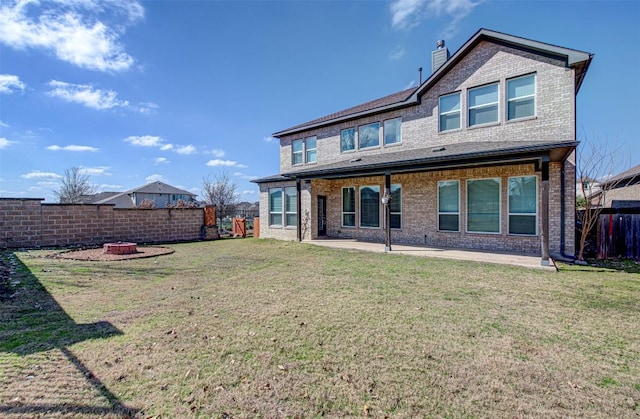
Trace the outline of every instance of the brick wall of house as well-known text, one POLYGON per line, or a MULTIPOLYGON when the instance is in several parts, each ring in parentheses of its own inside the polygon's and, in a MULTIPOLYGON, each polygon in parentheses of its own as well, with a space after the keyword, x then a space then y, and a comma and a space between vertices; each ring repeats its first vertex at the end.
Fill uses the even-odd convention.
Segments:
MULTIPOLYGON (((424 245, 440 247, 453 247, 540 254, 541 250, 540 236, 517 236, 508 234, 508 177, 513 176, 534 175, 538 176, 538 189, 540 189, 540 178, 533 165, 522 164, 508 166, 426 172, 411 174, 391 175, 391 184, 402 184, 402 229, 391 231, 392 243, 424 245), (466 233, 466 179, 501 178, 501 233, 496 234, 466 233), (437 228, 437 183, 441 180, 460 180, 460 232, 440 232, 437 228)), ((357 195, 359 186, 378 185, 381 192, 384 188, 384 176, 376 176, 347 179, 331 180, 313 180, 313 194, 328 195, 328 235, 337 238, 351 238, 384 243, 385 237, 382 219, 379 228, 341 227, 342 209, 341 187, 352 186, 356 187, 357 195)), ((359 223, 359 199, 356 199, 356 227, 359 223)), ((551 194, 556 196, 556 190, 551 194)), ((382 218, 382 209, 381 205, 380 213, 382 218)))
POLYGON ((42 204, 40 199, 26 199, 0 198, 0 248, 41 247, 79 245, 100 245, 106 242, 119 241, 129 241, 143 243, 155 243, 200 240, 204 221, 204 212, 202 208, 184 209, 117 209, 110 205, 74 204, 42 204))
POLYGON ((607 190, 605 194, 605 200, 604 207, 611 207, 613 200, 633 200, 637 201, 640 200, 640 183, 636 183, 621 187, 607 190))
POLYGON ((280 172, 286 173, 296 169, 313 167, 314 163, 303 166, 292 166, 291 144, 293 140, 310 136, 317 136, 317 164, 322 165, 355 157, 471 141, 574 141, 575 95, 574 70, 566 68, 563 61, 483 41, 464 58, 423 96, 419 105, 357 119, 282 137, 280 151, 280 172), (381 139, 380 146, 346 153, 340 153, 340 130, 347 128, 356 128, 360 125, 387 120, 402 115, 402 143, 386 146, 381 139), (467 128, 467 116, 465 110, 467 106, 467 89, 495 82, 499 82, 499 97, 500 121, 494 125, 467 128), (506 80, 515 77, 536 73, 536 117, 513 121, 506 121, 506 80), (438 105, 439 96, 461 90, 461 129, 440 133, 438 127, 439 116, 438 105))

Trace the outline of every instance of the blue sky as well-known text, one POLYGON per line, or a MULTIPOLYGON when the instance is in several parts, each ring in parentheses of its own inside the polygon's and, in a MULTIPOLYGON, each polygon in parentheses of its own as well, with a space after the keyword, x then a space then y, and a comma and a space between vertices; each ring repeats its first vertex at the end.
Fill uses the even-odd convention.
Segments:
POLYGON ((607 142, 619 149, 621 171, 640 162, 637 131, 640 57, 640 1, 476 1, 468 0, 318 1, 234 1, 0 0, 0 197, 35 197, 51 202, 65 168, 80 166, 100 191, 124 191, 158 179, 201 195, 202 178, 225 171, 236 181, 241 201, 258 201, 258 187, 249 180, 279 172, 279 146, 272 133, 418 84, 418 67, 424 67, 424 79, 430 74, 430 54, 439 39, 444 39, 452 54, 481 27, 592 53, 595 57, 577 99, 578 139, 594 143, 607 142))

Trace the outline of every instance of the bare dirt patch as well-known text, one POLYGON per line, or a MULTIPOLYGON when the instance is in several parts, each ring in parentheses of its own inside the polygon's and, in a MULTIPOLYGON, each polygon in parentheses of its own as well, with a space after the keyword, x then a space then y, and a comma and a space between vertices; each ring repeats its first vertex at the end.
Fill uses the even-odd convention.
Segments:
POLYGON ((67 251, 55 254, 50 257, 56 258, 91 261, 116 261, 132 259, 146 258, 164 255, 173 253, 174 249, 166 247, 156 246, 143 247, 139 246, 138 245, 136 253, 128 254, 108 254, 104 252, 103 248, 85 249, 81 250, 67 251))

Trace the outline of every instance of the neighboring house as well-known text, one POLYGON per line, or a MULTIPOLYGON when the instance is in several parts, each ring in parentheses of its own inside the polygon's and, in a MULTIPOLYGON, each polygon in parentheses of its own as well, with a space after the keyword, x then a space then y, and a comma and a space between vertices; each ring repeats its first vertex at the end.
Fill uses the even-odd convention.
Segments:
POLYGON ((259 202, 249 203, 251 202, 241 202, 236 205, 235 204, 234 213, 237 217, 238 216, 251 219, 255 217, 259 217, 259 202))
POLYGON ((441 41, 433 54, 432 75, 418 86, 277 132, 273 136, 280 139, 280 174, 253 181, 260 185, 260 237, 299 240, 327 237, 385 242, 390 229, 391 243, 400 243, 540 254, 544 265, 549 263, 549 257, 575 253, 575 199, 576 97, 592 58, 592 54, 492 31, 481 29, 451 56, 441 41), (382 204, 382 197, 390 198, 388 206, 382 204))
POLYGON ((610 178, 602 182, 601 190, 596 191, 592 196, 592 201, 605 208, 613 208, 629 207, 640 208, 640 165, 636 165, 630 169, 610 178))
POLYGON ((156 208, 165 208, 169 205, 176 205, 179 200, 188 203, 195 202, 196 194, 180 189, 162 182, 158 181, 124 192, 117 193, 111 192, 106 192, 107 196, 97 200, 93 199, 92 203, 99 204, 113 204, 117 208, 131 208, 138 207, 146 200, 154 202, 156 208))

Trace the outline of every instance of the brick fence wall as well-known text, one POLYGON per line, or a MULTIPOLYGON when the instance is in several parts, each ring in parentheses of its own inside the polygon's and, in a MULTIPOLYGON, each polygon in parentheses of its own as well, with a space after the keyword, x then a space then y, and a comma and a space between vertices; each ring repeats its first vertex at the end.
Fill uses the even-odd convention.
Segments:
POLYGON ((170 209, 125 209, 115 208, 111 205, 77 204, 43 204, 41 199, 0 198, 0 248, 41 247, 79 245, 101 245, 107 242, 127 241, 141 243, 158 243, 182 241, 191 241, 203 239, 204 224, 204 210, 200 208, 170 209))

